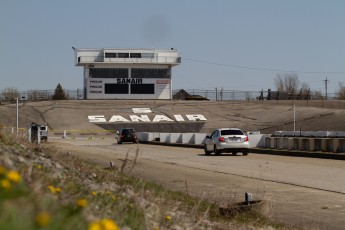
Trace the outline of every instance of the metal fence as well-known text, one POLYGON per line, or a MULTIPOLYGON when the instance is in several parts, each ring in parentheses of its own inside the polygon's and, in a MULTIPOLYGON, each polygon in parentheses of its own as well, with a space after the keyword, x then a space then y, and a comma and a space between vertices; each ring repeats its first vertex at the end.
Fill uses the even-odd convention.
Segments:
MULTIPOLYGON (((192 89, 188 90, 183 90, 191 96, 197 98, 203 98, 209 100, 219 100, 217 101, 229 100, 233 101, 240 100, 255 100, 259 97, 261 92, 259 91, 249 91, 229 90, 205 90, 192 89)), ((175 95, 181 91, 182 90, 173 90, 173 95, 175 95)))
MULTIPOLYGON (((55 90, 31 90, 27 91, 11 92, 0 93, 0 101, 13 101, 17 99, 15 98, 19 98, 21 102, 22 101, 42 101, 51 100, 55 92, 55 90)), ((80 100, 84 98, 84 93, 82 89, 78 89, 76 90, 64 90, 67 100, 80 100)))
MULTIPOLYGON (((270 91, 251 91, 229 90, 218 90, 216 89, 210 90, 190 89, 188 90, 182 90, 185 92, 195 98, 202 99, 221 101, 244 101, 263 100, 267 100, 270 91)), ((54 94, 55 90, 28 90, 30 91, 25 91, 10 93, 0 93, 0 101, 15 101, 17 97, 22 101, 38 101, 51 100, 54 94)), ((67 100, 84 100, 84 89, 78 89, 76 90, 64 90, 67 100)), ((315 96, 311 95, 308 100, 325 100, 326 97, 321 95, 315 96)), ((327 94, 327 100, 340 100, 340 98, 335 94, 327 94)), ((174 95, 182 91, 179 89, 177 90, 173 90, 172 93, 174 95)), ((289 100, 296 100, 296 98, 292 98, 289 100)))
MULTIPOLYGON (((218 89, 208 90, 191 89, 187 90, 182 90, 195 98, 202 98, 210 100, 215 100, 219 101, 228 100, 232 101, 249 100, 283 100, 281 99, 277 99, 273 96, 268 96, 278 92, 269 90, 265 91, 261 90, 262 91, 251 91, 229 90, 216 90, 218 89)), ((284 101, 285 100, 325 100, 326 97, 322 95, 311 95, 300 97, 296 94, 289 97, 285 97, 284 101)), ((327 100, 340 100, 337 94, 327 94, 327 100)), ((182 91, 181 90, 173 90, 173 96, 182 91)), ((282 98, 281 96, 277 98, 282 98)), ((283 94, 285 93, 280 93, 283 94)))

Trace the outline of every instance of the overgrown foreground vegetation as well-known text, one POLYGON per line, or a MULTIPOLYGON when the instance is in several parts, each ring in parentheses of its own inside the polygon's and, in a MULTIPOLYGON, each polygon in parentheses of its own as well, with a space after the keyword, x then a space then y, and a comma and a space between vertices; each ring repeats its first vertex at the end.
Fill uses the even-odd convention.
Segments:
POLYGON ((288 229, 288 227, 272 222, 263 217, 256 214, 247 214, 229 219, 220 216, 216 205, 199 200, 183 193, 164 190, 161 186, 146 182, 124 175, 115 168, 104 169, 90 162, 83 161, 69 154, 59 152, 48 145, 37 146, 13 136, 5 135, 0 133, 0 229, 88 229, 92 230, 139 229, 288 229))

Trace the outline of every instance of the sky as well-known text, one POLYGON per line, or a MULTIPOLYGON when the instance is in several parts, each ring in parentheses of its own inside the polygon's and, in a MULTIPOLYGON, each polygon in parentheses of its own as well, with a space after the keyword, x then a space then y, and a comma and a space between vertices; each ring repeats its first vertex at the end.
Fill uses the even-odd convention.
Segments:
POLYGON ((138 48, 177 49, 179 55, 182 59, 182 63, 173 69, 172 75, 173 89, 215 89, 253 91, 275 89, 274 80, 278 73, 297 73, 300 81, 308 84, 312 90, 325 91, 325 81, 327 77, 328 93, 334 93, 339 87, 339 82, 345 83, 345 1, 341 0, 179 0, 170 1, 154 0, 101 0, 97 1, 83 0, 61 0, 57 1, 41 0, 0 0, 0 90, 9 87, 14 87, 21 91, 55 89, 59 82, 64 89, 74 90, 83 88, 83 68, 75 66, 73 47, 80 48, 138 48))

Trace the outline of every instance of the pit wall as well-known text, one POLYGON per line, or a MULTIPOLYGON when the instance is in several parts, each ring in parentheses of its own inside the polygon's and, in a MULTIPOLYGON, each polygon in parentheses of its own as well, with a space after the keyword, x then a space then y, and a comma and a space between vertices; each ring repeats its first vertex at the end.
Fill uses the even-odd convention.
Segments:
POLYGON ((319 138, 324 137, 334 137, 338 138, 341 137, 345 137, 345 131, 275 131, 273 135, 273 136, 278 137, 319 137, 319 138))
POLYGON ((273 137, 265 137, 265 148, 276 149, 284 150, 284 149, 288 150, 309 151, 333 152, 345 152, 345 138, 332 137, 277 137, 271 136, 273 137))
MULTIPOLYGON (((204 144, 206 139, 206 136, 210 134, 206 133, 163 133, 143 132, 138 132, 137 134, 140 141, 148 142, 152 141, 156 141, 162 143, 171 143, 169 144, 176 143, 185 144, 200 145, 204 144)), ((269 135, 248 133, 249 142, 250 148, 263 147, 265 147, 265 138, 271 136, 269 135)))

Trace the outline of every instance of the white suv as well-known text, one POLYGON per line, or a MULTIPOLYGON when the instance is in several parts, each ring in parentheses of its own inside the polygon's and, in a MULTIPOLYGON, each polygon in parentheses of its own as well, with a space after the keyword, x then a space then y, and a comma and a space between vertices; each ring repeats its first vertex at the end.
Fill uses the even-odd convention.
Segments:
POLYGON ((214 130, 210 136, 206 136, 206 139, 204 147, 205 155, 210 155, 211 151, 215 153, 215 155, 219 155, 223 152, 231 152, 234 156, 239 152, 243 152, 243 155, 248 155, 249 151, 249 141, 248 136, 245 135, 242 130, 235 128, 220 128, 215 130, 214 130))

